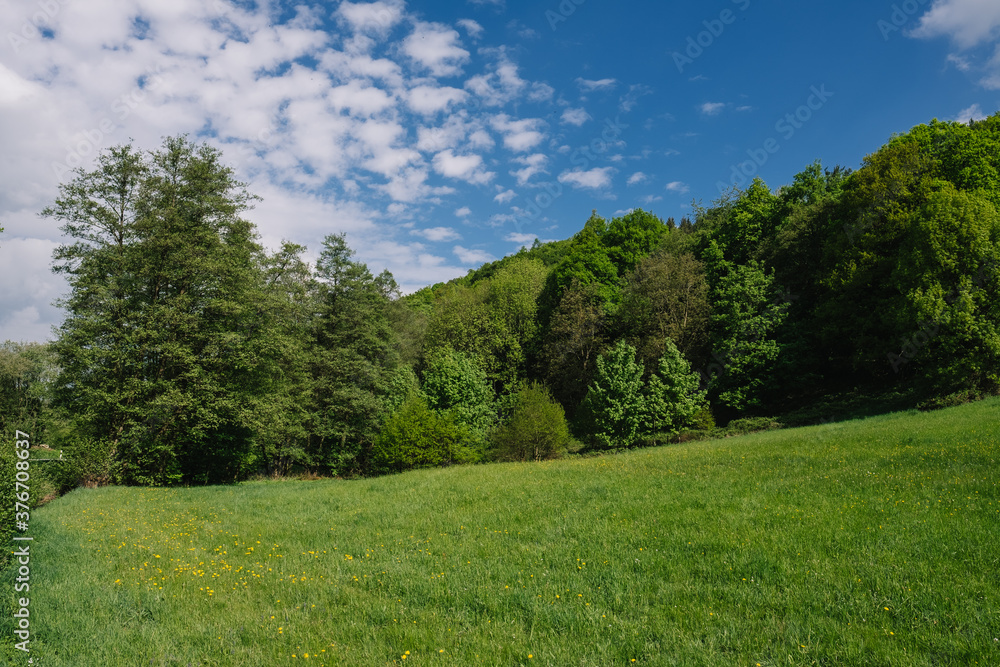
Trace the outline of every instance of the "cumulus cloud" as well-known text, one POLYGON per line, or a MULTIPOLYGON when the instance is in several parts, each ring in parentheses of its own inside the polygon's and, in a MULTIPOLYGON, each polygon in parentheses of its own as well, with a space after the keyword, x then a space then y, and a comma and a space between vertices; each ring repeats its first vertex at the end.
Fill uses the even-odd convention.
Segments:
POLYGON ((514 233, 510 233, 505 238, 506 241, 521 245, 525 245, 533 243, 538 238, 537 235, 532 234, 514 233))
POLYGON ((481 265, 496 259, 488 253, 482 250, 468 249, 461 246, 454 246, 453 251, 454 255, 458 258, 463 265, 481 265))
POLYGON ((963 123, 969 123, 970 120, 982 120, 988 117, 986 113, 984 113, 979 104, 974 104, 969 107, 959 112, 952 120, 963 123))
POLYGON ((719 114, 727 105, 726 103, 718 102, 706 102, 701 105, 698 108, 701 113, 707 116, 714 116, 719 114))
POLYGON ((464 91, 455 88, 421 85, 410 90, 407 99, 410 108, 417 113, 426 114, 434 114, 446 110, 452 104, 464 101, 467 95, 464 91))
POLYGON ((433 161, 435 171, 443 176, 461 180, 474 184, 486 184, 494 178, 495 173, 484 171, 482 157, 475 154, 455 155, 450 149, 437 154, 433 161))
POLYGON ((445 227, 434 227, 425 229, 411 230, 410 234, 424 238, 432 242, 439 242, 454 241, 462 238, 455 230, 445 227))
POLYGON ((637 172, 632 174, 627 181, 627 185, 631 186, 647 182, 649 177, 643 172, 637 172))
POLYGON ((458 21, 457 20, 457 25, 466 31, 472 39, 477 39, 484 33, 484 27, 474 20, 468 19, 463 19, 458 21))
POLYGON ((690 187, 686 184, 682 182, 678 181, 674 181, 667 184, 665 188, 667 191, 682 195, 686 194, 690 191, 690 187))
POLYGON ((603 168, 596 168, 589 170, 576 169, 563 172, 558 178, 559 183, 568 184, 575 188, 580 189, 602 190, 610 186, 612 181, 613 169, 609 167, 603 168))
POLYGON ((579 127, 585 123, 591 118, 584 108, 568 108, 563 113, 560 120, 565 124, 573 125, 579 127))
POLYGON ((541 131, 545 125, 543 120, 530 118, 517 120, 513 119, 506 114, 501 114, 494 117, 491 122, 492 127, 503 134, 503 142, 505 147, 515 152, 524 152, 533 148, 542 142, 546 135, 541 131))
POLYGON ((515 191, 508 189, 504 189, 500 186, 500 192, 494 197, 494 201, 502 205, 508 203, 517 197, 517 193, 515 191))
POLYGON ((962 48, 970 48, 994 39, 1000 34, 1000 4, 992 0, 936 0, 930 10, 921 17, 918 27, 911 32, 911 36, 920 38, 949 37, 962 48))
POLYGON ((345 23, 358 32, 376 33, 384 36, 403 20, 403 3, 382 1, 366 3, 356 3, 345 1, 336 10, 335 15, 345 23))
MULTIPOLYGON (((490 193, 505 202, 515 178, 505 172, 538 169, 537 157, 549 126, 538 117, 522 118, 522 104, 548 102, 555 93, 547 83, 525 79, 516 62, 516 53, 501 48, 478 51, 475 61, 462 41, 483 38, 483 26, 469 18, 449 25, 422 21, 402 0, 340 1, 331 13, 320 5, 297 7, 289 19, 272 3, 129 0, 119 3, 96 0, 86 3, 65 2, 48 22, 49 36, 21 41, 0 56, 0 141, 10 159, 0 162, 0 219, 6 231, 0 241, 0 314, 5 336, 17 339, 12 314, 41 337, 62 317, 48 305, 66 287, 49 272, 48 256, 60 237, 56 224, 38 219, 35 213, 55 199, 58 184, 76 167, 90 168, 97 153, 131 138, 140 149, 156 148, 164 137, 185 133, 221 148, 224 159, 263 201, 247 216, 258 226, 263 243, 274 249, 285 237, 314 248, 331 231, 344 231, 359 257, 374 269, 387 265, 406 289, 464 274, 453 253, 436 254, 420 244, 457 241, 442 226, 412 233, 398 222, 454 210, 460 219, 473 214, 462 202, 448 200, 471 186, 491 185, 490 193), (507 185, 492 190, 498 179, 484 157, 499 144, 520 157, 502 172, 507 185), (41 258, 24 242, 48 244, 41 258), (464 83, 437 80, 461 75, 464 83), (37 261, 18 264, 22 257, 36 257, 37 261), (45 295, 31 290, 48 284, 45 295), (17 265, 19 273, 2 272, 17 265)), ((19 23, 22 10, 14 7, 9 20, 19 23)), ((13 8, 11 0, 0 0, 0 8, 13 8)))
POLYGON ((541 173, 548 173, 544 170, 548 160, 546 155, 538 153, 528 156, 515 158, 514 162, 523 165, 523 169, 515 170, 509 172, 518 180, 518 185, 523 186, 534 176, 541 173))
POLYGON ((405 38, 402 44, 402 51, 414 61, 430 71, 435 77, 452 77, 462 73, 462 66, 469 60, 470 54, 460 46, 460 36, 457 31, 445 25, 436 23, 418 22, 412 34, 405 38))

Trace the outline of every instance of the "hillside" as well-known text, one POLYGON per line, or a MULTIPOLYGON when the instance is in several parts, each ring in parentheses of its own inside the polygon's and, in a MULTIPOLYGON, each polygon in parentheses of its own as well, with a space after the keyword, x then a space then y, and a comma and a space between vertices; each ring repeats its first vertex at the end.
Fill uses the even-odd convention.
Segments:
MULTIPOLYGON (((298 662, 320 665, 780 665, 997 665, 1000 582, 996 545, 1000 516, 996 471, 1000 453, 999 399, 928 413, 909 413, 612 455, 538 463, 451 467, 358 481, 256 482, 224 487, 156 489, 108 487, 76 490, 33 513, 31 602, 35 661, 48 667, 92 665, 271 665, 298 662)), ((3 630, 10 651, 10 621, 3 630)))

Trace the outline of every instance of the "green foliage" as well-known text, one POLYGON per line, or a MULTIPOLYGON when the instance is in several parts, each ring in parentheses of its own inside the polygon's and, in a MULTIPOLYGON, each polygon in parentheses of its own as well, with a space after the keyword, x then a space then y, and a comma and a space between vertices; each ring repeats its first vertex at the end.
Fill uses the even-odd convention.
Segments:
POLYGON ((427 331, 425 349, 429 352, 446 346, 477 356, 496 394, 512 391, 527 375, 528 353, 537 335, 537 302, 544 285, 548 271, 540 260, 523 255, 507 263, 490 278, 471 287, 453 286, 443 291, 427 331))
POLYGON ((672 340, 688 356, 700 356, 707 342, 710 309, 709 289, 702 264, 690 254, 676 255, 661 250, 645 257, 628 277, 618 318, 620 328, 636 346, 640 359, 650 367, 666 352, 665 341, 672 340))
POLYGON ((957 192, 949 185, 931 194, 917 215, 900 252, 894 277, 904 298, 900 302, 900 313, 911 334, 902 340, 900 353, 890 357, 895 369, 900 370, 912 362, 912 372, 926 377, 932 393, 950 393, 963 389, 992 389, 1000 386, 1000 227, 1000 216, 989 199, 974 193, 957 192))
POLYGON ((585 395, 594 371, 599 353, 605 346, 607 335, 607 320, 601 294, 593 285, 584 286, 574 281, 562 296, 552 316, 539 353, 539 375, 544 378, 556 399, 562 404, 569 414, 573 414, 585 395))
POLYGON ((571 438, 563 409, 543 386, 533 383, 521 388, 514 397, 511 413, 508 419, 490 434, 490 456, 498 461, 538 461, 559 458, 565 454, 571 438))
POLYGON ((636 349, 620 340, 614 347, 597 359, 595 375, 580 409, 580 431, 596 448, 605 449, 633 446, 642 433, 642 423, 646 410, 646 402, 643 393, 643 366, 635 360, 636 349))
POLYGON ((712 292, 713 311, 711 315, 713 360, 707 371, 709 391, 725 407, 738 411, 756 408, 762 405, 769 380, 779 358, 781 348, 775 337, 776 331, 786 316, 787 307, 774 285, 773 275, 767 274, 754 260, 748 264, 733 266, 725 262, 712 292))
POLYGON ((360 474, 366 467, 365 459, 382 425, 388 402, 399 402, 393 395, 399 363, 388 318, 389 299, 396 289, 390 275, 373 276, 365 264, 353 260, 354 251, 349 248, 343 235, 329 235, 325 239, 316 270, 318 315, 314 322, 310 361, 313 402, 310 411, 308 454, 310 466, 328 473, 342 476, 360 474))
POLYGON ((259 247, 251 224, 240 217, 254 199, 221 163, 221 154, 207 146, 196 147, 183 138, 169 138, 159 151, 144 155, 125 145, 101 154, 94 172, 79 171, 44 215, 63 221, 62 231, 77 242, 56 249, 57 270, 66 274, 73 292, 62 304, 68 312, 54 347, 61 367, 58 400, 77 420, 87 438, 108 443, 117 461, 116 475, 120 481, 139 484, 198 483, 239 479, 252 465, 250 433, 243 418, 259 399, 258 360, 269 342, 256 305, 260 300, 259 247))
POLYGON ((458 423, 451 412, 440 413, 430 408, 426 399, 418 393, 413 393, 386 422, 376 437, 371 457, 370 469, 374 474, 394 473, 416 468, 426 468, 474 461, 476 457, 469 445, 473 438, 467 426, 458 423))
POLYGON ((658 362, 657 372, 650 375, 644 395, 644 418, 642 430, 649 433, 675 436, 683 429, 692 425, 696 415, 706 407, 706 391, 700 388, 700 376, 691 370, 690 364, 668 337, 664 346, 664 353, 658 362))
POLYGON ((457 423, 467 426, 480 442, 496 418, 494 394, 485 374, 474 358, 464 353, 445 347, 434 351, 427 361, 423 374, 422 389, 430 408, 442 413, 449 411, 457 423))
POLYGON ((51 403, 53 387, 58 371, 55 356, 51 346, 35 343, 26 344, 7 341, 0 345, 0 432, 11 432, 18 429, 31 434, 38 442, 43 443, 47 438, 47 414, 51 403))

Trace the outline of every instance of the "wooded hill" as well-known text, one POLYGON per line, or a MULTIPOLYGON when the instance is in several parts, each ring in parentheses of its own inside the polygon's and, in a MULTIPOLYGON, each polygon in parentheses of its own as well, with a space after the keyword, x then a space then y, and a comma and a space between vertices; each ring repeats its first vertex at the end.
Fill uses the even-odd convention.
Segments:
POLYGON ((303 261, 304 247, 289 243, 274 254, 263 251, 245 214, 253 200, 215 150, 175 137, 150 154, 125 145, 103 154, 95 171, 78 173, 46 212, 74 241, 56 251, 56 267, 72 284, 58 340, 50 346, 6 345, 2 353, 5 426, 31 423, 53 447, 66 449, 73 461, 60 482, 209 483, 305 469, 322 475, 362 475, 467 461, 545 458, 580 449, 596 450, 664 443, 740 419, 807 423, 901 407, 945 405, 997 392, 1000 373, 1000 113, 979 123, 930 122, 892 139, 854 171, 812 164, 775 192, 758 179, 675 225, 641 209, 607 221, 595 212, 572 238, 529 248, 453 280, 402 297, 390 274, 375 275, 355 259, 343 236, 328 236, 315 267, 303 261))

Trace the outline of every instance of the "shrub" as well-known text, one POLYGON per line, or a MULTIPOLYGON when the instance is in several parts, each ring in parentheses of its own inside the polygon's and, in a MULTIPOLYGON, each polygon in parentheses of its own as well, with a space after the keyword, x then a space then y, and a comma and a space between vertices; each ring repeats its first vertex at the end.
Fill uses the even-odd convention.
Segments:
POLYGON ((559 458, 565 454, 571 443, 570 435, 563 408, 544 387, 534 383, 524 387, 514 396, 510 418, 490 435, 491 457, 498 461, 536 461, 559 458))
POLYGON ((432 410, 423 396, 414 392, 386 422, 376 439, 371 458, 371 472, 375 474, 401 472, 409 469, 433 467, 473 461, 476 455, 467 445, 473 438, 469 428, 456 422, 454 414, 449 412, 441 414, 432 410))

